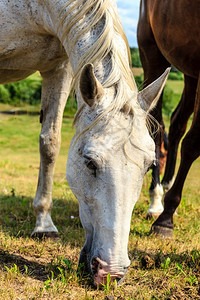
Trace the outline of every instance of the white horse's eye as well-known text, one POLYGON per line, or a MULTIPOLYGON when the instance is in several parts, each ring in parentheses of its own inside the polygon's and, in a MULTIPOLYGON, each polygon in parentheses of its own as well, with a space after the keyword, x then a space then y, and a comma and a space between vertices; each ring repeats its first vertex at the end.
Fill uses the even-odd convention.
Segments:
POLYGON ((86 161, 84 161, 88 169, 92 171, 94 176, 96 177, 97 166, 92 158, 85 156, 84 155, 85 160, 86 161))

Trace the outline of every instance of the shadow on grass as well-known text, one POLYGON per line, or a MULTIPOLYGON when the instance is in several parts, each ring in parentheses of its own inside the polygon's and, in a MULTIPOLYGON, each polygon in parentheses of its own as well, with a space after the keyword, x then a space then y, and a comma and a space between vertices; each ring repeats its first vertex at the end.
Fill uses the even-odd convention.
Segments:
POLYGON ((48 278, 48 273, 46 270, 47 265, 39 263, 26 259, 19 255, 13 254, 11 254, 8 252, 0 249, 0 269, 5 270, 5 271, 9 269, 12 270, 11 268, 16 264, 17 268, 21 274, 26 274, 26 270, 28 269, 28 276, 30 276, 41 281, 46 281, 48 278))
MULTIPOLYGON (((25 258, 22 256, 15 253, 20 252, 21 243, 13 248, 12 244, 12 240, 16 239, 25 238, 25 241, 22 246, 22 252, 29 244, 29 239, 34 228, 35 224, 35 217, 32 205, 33 199, 26 197, 17 197, 14 195, 0 195, 0 209, 1 213, 0 218, 0 226, 2 233, 2 238, 0 252, 0 269, 11 273, 19 271, 21 273, 44 282, 50 279, 53 273, 54 280, 55 279, 61 280, 61 275, 65 274, 65 277, 72 277, 79 282, 91 286, 91 280, 90 276, 85 279, 85 277, 83 278, 80 269, 77 270, 77 263, 59 256, 59 251, 53 251, 66 244, 72 248, 77 247, 82 247, 84 242, 84 233, 78 214, 78 202, 72 199, 64 200, 58 199, 54 200, 54 207, 52 213, 52 217, 59 231, 61 237, 60 241, 51 242, 48 238, 47 241, 42 240, 43 248, 46 248, 45 244, 47 245, 47 251, 50 251, 51 256, 47 255, 46 262, 41 261, 40 256, 35 256, 38 251, 27 248, 25 258), (9 247, 4 248, 4 243, 9 247), (52 246, 52 251, 48 250, 52 246)), ((39 240, 36 238, 34 249, 37 247, 39 240)))
POLYGON ((187 251, 179 253, 176 253, 176 249, 165 254, 160 250, 156 252, 152 253, 151 250, 147 251, 142 251, 137 249, 133 249, 133 250, 129 252, 132 259, 130 260, 138 262, 138 266, 136 268, 145 269, 149 270, 152 269, 160 269, 167 270, 169 266, 180 271, 181 268, 191 269, 196 272, 199 273, 200 267, 200 253, 198 250, 194 249, 191 251, 187 251))
POLYGON ((82 275, 79 269, 68 260, 63 260, 56 263, 42 263, 36 262, 31 259, 32 258, 28 259, 16 254, 11 254, 7 251, 0 250, 0 269, 11 273, 13 276, 21 274, 27 276, 45 283, 47 281, 55 280, 66 281, 67 285, 67 279, 74 277, 74 281, 78 281, 80 285, 84 284, 84 286, 93 287, 92 279, 90 275, 82 275), (64 261, 68 261, 65 265, 64 261))
MULTIPOLYGON (((34 199, 22 196, 20 197, 13 195, 0 195, 0 224, 2 231, 13 237, 30 237, 33 230, 35 226, 35 221, 36 221, 33 207, 32 205, 34 199)), ((52 218, 60 234, 62 242, 66 242, 72 246, 76 245, 76 239, 79 239, 82 234, 84 238, 84 233, 79 217, 79 213, 78 202, 72 199, 54 199, 53 202, 52 214, 52 218)))

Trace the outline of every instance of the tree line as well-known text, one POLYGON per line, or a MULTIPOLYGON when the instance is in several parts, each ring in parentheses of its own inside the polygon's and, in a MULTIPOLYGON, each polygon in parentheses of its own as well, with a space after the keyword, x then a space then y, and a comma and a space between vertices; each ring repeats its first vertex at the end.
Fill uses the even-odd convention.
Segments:
POLYGON ((140 59, 139 53, 139 49, 135 47, 130 47, 131 56, 132 62, 132 67, 136 67, 138 68, 142 67, 142 65, 140 59))

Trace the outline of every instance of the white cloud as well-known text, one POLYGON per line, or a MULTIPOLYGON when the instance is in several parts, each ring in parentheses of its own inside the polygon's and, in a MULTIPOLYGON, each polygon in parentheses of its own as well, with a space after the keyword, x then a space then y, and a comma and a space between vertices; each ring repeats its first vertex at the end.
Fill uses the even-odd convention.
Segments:
POLYGON ((117 0, 117 4, 120 16, 125 33, 127 36, 129 43, 130 46, 137 46, 137 40, 136 36, 137 26, 139 14, 139 8, 140 0, 117 0))

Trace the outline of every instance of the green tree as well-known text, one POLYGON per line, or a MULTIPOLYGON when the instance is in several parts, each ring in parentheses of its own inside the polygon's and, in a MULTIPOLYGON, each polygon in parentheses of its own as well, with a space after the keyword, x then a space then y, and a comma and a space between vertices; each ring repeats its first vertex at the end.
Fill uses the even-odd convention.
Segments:
POLYGON ((139 49, 135 47, 131 47, 130 49, 131 53, 132 63, 132 67, 142 67, 139 55, 139 49))

